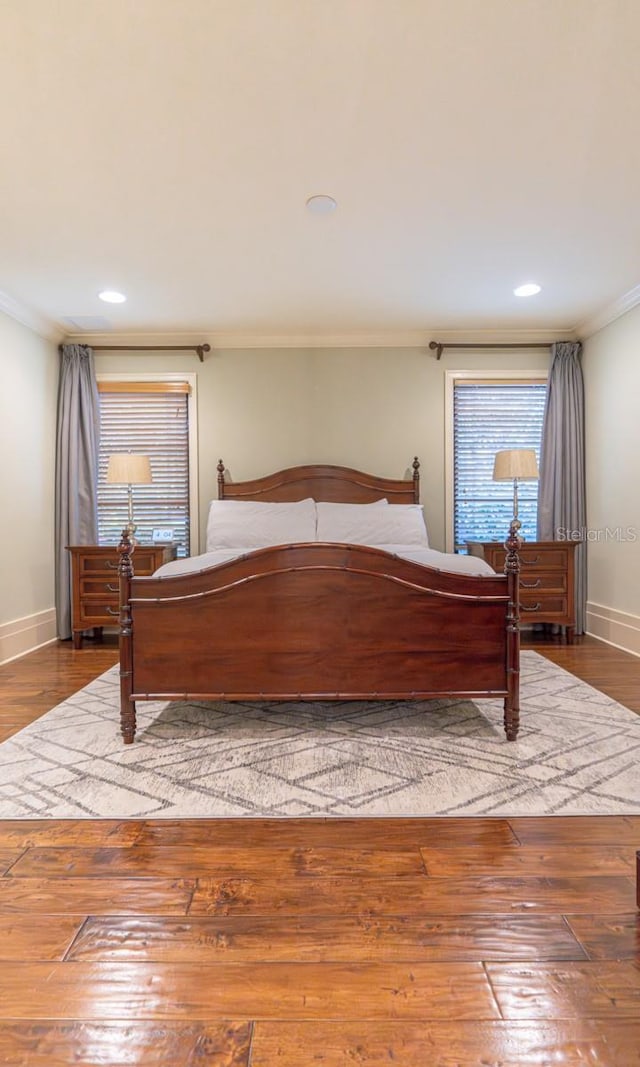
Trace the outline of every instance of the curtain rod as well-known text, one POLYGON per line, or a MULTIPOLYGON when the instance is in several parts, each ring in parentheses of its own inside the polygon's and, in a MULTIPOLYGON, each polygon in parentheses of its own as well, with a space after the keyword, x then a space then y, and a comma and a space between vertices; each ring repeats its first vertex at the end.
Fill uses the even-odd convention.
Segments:
POLYGON ((440 361, 444 348, 460 349, 520 349, 543 348, 550 348, 553 342, 548 342, 492 343, 443 343, 432 341, 429 344, 429 349, 437 353, 436 358, 440 361))
MULTIPOLYGON (((132 345, 84 345, 81 347, 90 347, 96 351, 192 351, 197 353, 200 362, 204 362, 204 354, 211 351, 211 346, 207 343, 199 345, 144 345, 140 346, 132 345)), ((58 347, 61 353, 64 346, 61 343, 58 347)))

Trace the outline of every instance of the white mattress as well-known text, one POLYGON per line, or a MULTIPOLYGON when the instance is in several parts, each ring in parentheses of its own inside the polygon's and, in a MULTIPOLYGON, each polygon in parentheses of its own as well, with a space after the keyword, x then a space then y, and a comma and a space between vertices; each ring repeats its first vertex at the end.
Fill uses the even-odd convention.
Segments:
MULTIPOLYGON (((429 548, 401 545, 374 546, 413 562, 448 572, 472 575, 490 575, 496 572, 482 559, 472 556, 444 553, 429 548)), ((184 574, 194 573, 226 562, 245 554, 246 550, 221 549, 165 564, 155 572, 155 577, 169 577, 184 574)))

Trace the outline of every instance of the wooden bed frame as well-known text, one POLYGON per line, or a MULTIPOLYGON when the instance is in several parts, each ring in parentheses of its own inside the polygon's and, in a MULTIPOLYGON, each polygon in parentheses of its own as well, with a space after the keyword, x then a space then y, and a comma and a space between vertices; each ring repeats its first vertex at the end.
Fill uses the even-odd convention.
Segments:
MULTIPOLYGON (((320 543, 292 544, 252 551, 229 562, 194 573, 163 578, 133 577, 132 546, 125 531, 119 547, 121 731, 125 743, 134 742, 137 700, 359 700, 504 697, 504 723, 507 740, 516 740, 519 721, 518 534, 513 522, 507 545, 506 574, 473 577, 426 567, 366 546, 320 543)), ((253 481, 225 482, 223 461, 217 464, 219 498, 274 501, 314 500, 367 503, 386 496, 390 505, 419 502, 419 462, 415 459, 411 478, 396 481, 337 466, 311 465, 292 468, 253 481)))

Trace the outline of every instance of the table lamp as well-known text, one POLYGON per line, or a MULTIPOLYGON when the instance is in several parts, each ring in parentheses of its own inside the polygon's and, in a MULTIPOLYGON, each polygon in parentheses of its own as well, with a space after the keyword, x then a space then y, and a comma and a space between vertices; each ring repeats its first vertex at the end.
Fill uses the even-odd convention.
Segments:
POLYGON ((518 481, 525 480, 535 480, 539 479, 539 474, 535 451, 530 449, 501 450, 495 454, 493 476, 493 481, 513 481, 513 521, 516 525, 514 529, 519 529, 521 524, 518 518, 518 481))
POLYGON ((107 483, 114 484, 126 484, 128 488, 128 525, 129 537, 133 541, 136 528, 133 519, 133 493, 132 486, 138 484, 149 484, 153 481, 149 457, 145 455, 129 453, 117 453, 109 456, 107 476, 107 483))

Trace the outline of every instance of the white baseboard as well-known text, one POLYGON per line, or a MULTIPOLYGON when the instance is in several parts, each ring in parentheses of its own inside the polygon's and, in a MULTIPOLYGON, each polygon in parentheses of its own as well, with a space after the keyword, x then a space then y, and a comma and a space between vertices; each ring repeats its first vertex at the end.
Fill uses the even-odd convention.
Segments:
POLYGON ((0 664, 6 663, 57 639, 56 616, 55 608, 51 608, 4 624, 0 624, 0 664))
POLYGON ((599 604, 588 602, 586 608, 586 625, 587 633, 616 647, 640 657, 640 616, 624 612, 599 604))

